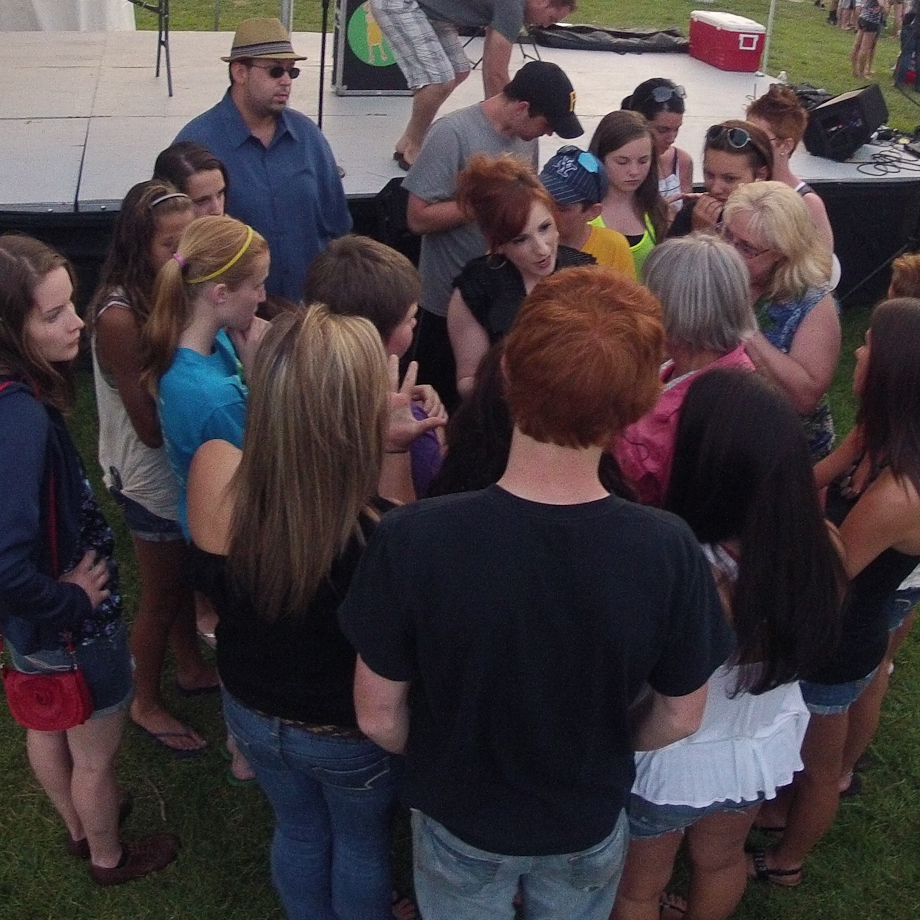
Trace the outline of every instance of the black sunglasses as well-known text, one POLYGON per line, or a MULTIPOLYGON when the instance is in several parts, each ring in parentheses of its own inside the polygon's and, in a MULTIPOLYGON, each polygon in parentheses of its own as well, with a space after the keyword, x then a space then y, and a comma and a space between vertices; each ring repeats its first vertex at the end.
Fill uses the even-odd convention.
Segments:
POLYGON ((293 80, 298 78, 300 74, 300 69, 294 66, 287 68, 281 65, 270 65, 262 64, 251 61, 247 65, 251 67, 256 67, 267 72, 272 79, 279 79, 286 74, 293 80))

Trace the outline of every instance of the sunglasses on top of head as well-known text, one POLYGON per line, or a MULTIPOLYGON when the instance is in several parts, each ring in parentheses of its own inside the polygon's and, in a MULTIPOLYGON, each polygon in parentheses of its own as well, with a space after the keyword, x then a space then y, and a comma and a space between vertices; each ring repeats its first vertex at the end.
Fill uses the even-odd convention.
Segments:
POLYGON ((752 137, 746 130, 736 127, 721 125, 713 125, 706 131, 706 140, 710 142, 718 140, 725 136, 728 143, 732 148, 740 150, 750 145, 755 146, 752 142, 752 137))
POLYGON ((682 85, 669 86, 664 85, 653 88, 650 94, 653 101, 660 104, 666 103, 673 98, 678 98, 682 99, 686 98, 686 91, 682 85))
POLYGON ((591 173, 597 173, 600 169, 600 162, 592 153, 582 150, 574 145, 567 145, 557 150, 557 156, 564 156, 575 159, 585 170, 591 173))

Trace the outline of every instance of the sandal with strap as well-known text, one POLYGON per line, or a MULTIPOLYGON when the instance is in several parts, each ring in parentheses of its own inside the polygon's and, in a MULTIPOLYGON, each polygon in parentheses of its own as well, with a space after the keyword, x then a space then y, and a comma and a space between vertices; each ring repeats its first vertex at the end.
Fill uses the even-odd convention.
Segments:
POLYGON ((687 911, 687 902, 682 898, 670 892, 662 892, 659 898, 659 917, 663 920, 672 920, 683 917, 687 911))
POLYGON ((748 879, 769 882, 784 887, 796 887, 802 882, 802 866, 791 869, 772 868, 766 864, 766 848, 754 848, 749 854, 748 879))

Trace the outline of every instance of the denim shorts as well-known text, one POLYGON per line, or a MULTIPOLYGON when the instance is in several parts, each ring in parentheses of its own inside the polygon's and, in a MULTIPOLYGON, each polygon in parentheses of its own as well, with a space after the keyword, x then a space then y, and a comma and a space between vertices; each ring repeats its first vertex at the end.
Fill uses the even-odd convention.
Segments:
POLYGON ((920 600, 920 587, 916 587, 898 591, 891 597, 886 605, 886 610, 889 631, 897 630, 902 625, 907 617, 920 600))
POLYGON ((479 849, 457 837, 428 815, 413 809, 412 819, 414 884, 420 914, 428 920, 481 920, 486 917, 511 916, 512 898, 521 890, 525 915, 532 918, 565 917, 574 920, 608 920, 621 875, 628 844, 626 815, 621 811, 610 834, 599 842, 579 852, 554 855, 530 856, 503 855, 479 849))
POLYGON ((804 680, 800 681, 800 687, 804 701, 810 713, 816 715, 832 715, 844 713, 858 699, 874 677, 879 668, 875 668, 871 673, 860 679, 838 684, 825 684, 810 682, 804 680))
POLYGON ((174 542, 184 539, 180 526, 178 522, 155 515, 139 503, 125 495, 118 489, 110 486, 109 491, 123 513, 128 529, 138 539, 150 542, 174 542))
POLYGON ((653 838, 677 831, 684 830, 706 816, 718 812, 731 812, 742 811, 752 808, 764 800, 764 794, 760 793, 756 800, 739 802, 727 800, 716 802, 704 807, 681 805, 652 803, 634 794, 630 796, 628 811, 631 838, 653 838))
MULTIPOLYGON (((133 663, 128 646, 126 626, 120 622, 111 636, 86 641, 74 647, 74 655, 88 685, 93 703, 93 712, 90 718, 95 719, 126 710, 132 701, 134 692, 133 663)), ((72 662, 69 651, 65 648, 50 650, 40 650, 25 656, 19 653, 7 642, 14 669, 27 674, 46 673, 70 669, 72 662)))

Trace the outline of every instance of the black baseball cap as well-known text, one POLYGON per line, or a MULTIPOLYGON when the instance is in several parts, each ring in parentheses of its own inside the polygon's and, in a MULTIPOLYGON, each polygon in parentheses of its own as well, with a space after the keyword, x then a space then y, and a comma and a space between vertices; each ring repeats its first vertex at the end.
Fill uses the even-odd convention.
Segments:
POLYGON ((543 61, 530 61, 519 70, 504 90, 504 94, 512 99, 527 102, 535 114, 544 115, 555 134, 565 139, 571 139, 582 135, 584 130, 575 113, 576 94, 570 81, 562 69, 554 63, 543 61))

